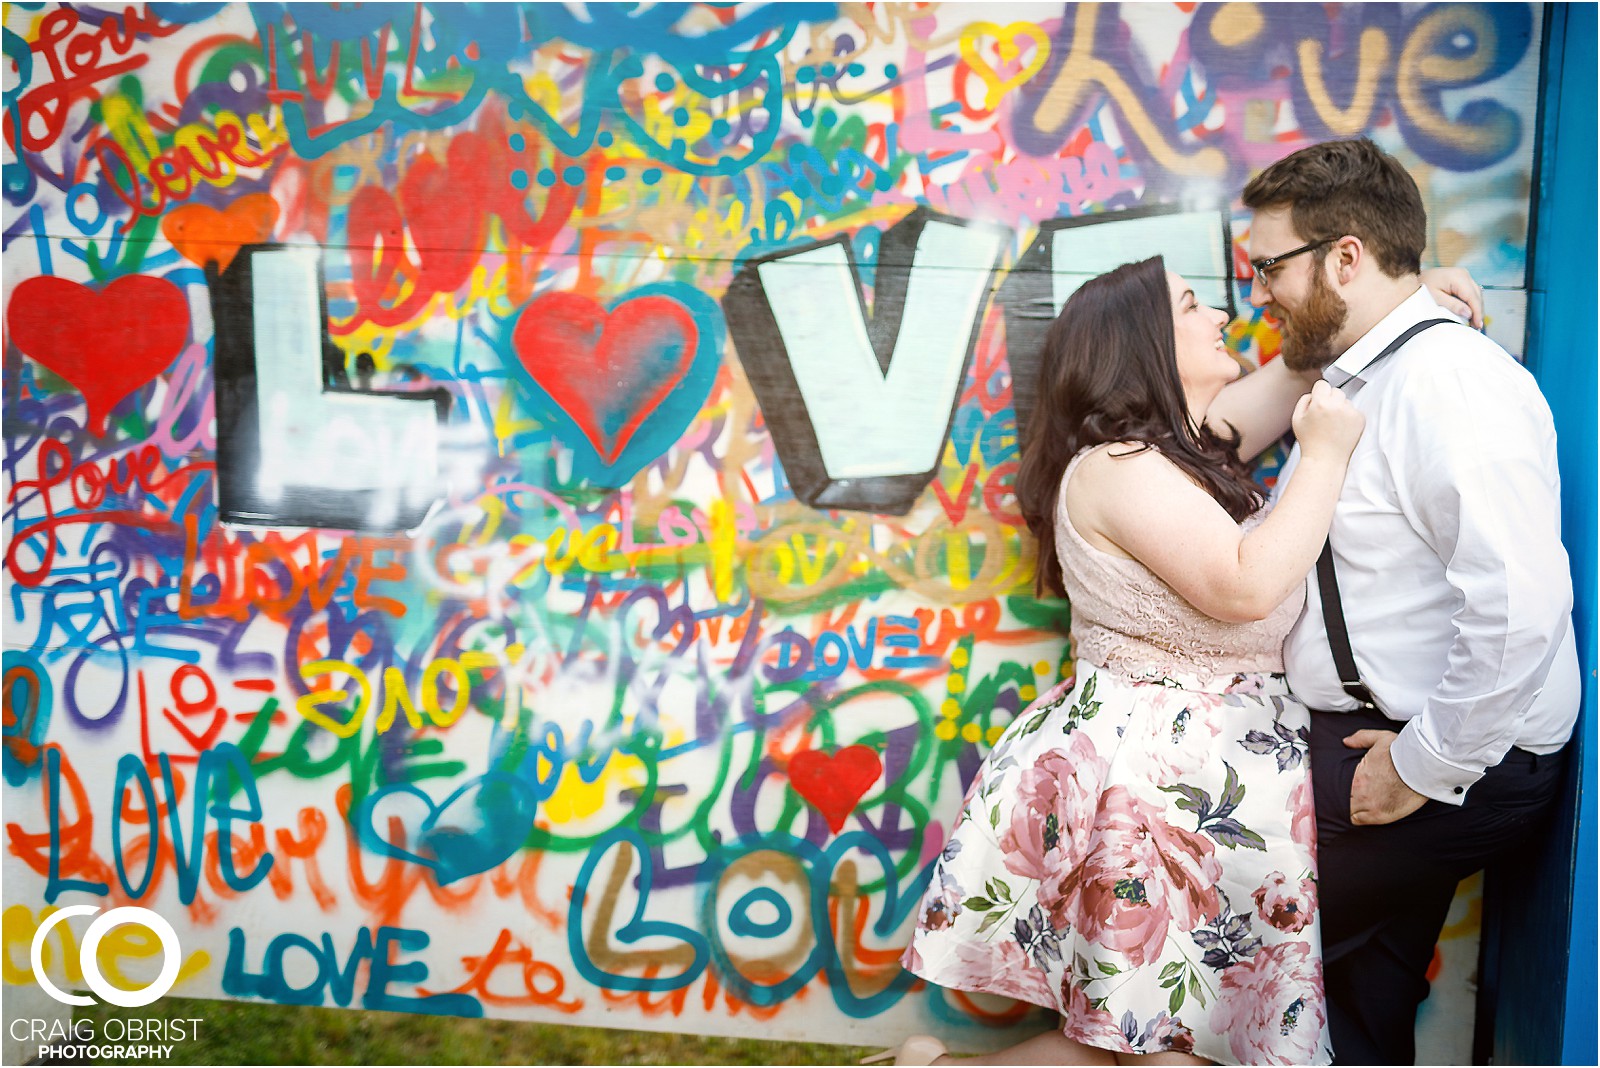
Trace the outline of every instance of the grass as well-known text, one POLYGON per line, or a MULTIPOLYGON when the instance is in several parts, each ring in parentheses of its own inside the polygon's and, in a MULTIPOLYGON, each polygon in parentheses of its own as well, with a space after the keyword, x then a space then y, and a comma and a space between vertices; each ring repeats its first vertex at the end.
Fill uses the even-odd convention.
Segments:
MULTIPOLYGON (((297 1064, 314 1065, 462 1064, 517 1065, 673 1064, 694 1065, 852 1065, 874 1049, 821 1044, 722 1038, 531 1023, 178 998, 170 997, 138 1009, 119 1009, 101 1005, 76 1011, 75 1020, 93 1020, 96 1041, 103 1042, 107 1020, 200 1019, 199 1038, 175 1043, 171 1058, 130 1064, 193 1065, 297 1064)), ((113 1035, 123 1030, 112 1024, 113 1035)))

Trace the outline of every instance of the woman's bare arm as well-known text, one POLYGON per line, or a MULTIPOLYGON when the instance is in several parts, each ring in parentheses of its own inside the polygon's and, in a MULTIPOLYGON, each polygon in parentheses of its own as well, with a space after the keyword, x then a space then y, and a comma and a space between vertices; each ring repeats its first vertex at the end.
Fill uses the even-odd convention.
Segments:
POLYGON ((1205 421, 1214 431, 1225 434, 1230 427, 1240 434, 1239 455, 1246 460, 1253 459, 1283 436, 1289 429, 1291 416, 1297 403, 1320 377, 1320 372, 1301 374, 1288 370, 1282 359, 1275 359, 1258 370, 1249 373, 1224 388, 1208 409, 1205 421))
POLYGON ((1341 393, 1322 382, 1296 408, 1296 427, 1303 443, 1302 456, 1271 514, 1248 535, 1207 492, 1155 449, 1130 454, 1116 447, 1094 453, 1081 463, 1065 490, 1069 517, 1079 533, 1097 547, 1139 560, 1201 612, 1228 623, 1264 619, 1305 579, 1321 550, 1343 482, 1348 459, 1365 421, 1341 393))

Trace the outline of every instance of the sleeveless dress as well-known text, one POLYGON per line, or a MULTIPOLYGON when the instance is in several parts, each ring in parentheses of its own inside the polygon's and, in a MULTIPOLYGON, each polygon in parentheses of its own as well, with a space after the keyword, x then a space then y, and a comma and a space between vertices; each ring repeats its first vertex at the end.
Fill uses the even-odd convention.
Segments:
MULTIPOLYGON (((1329 1064, 1315 873, 1315 827, 1307 750, 1310 716, 1283 681, 1282 643, 1304 602, 1302 589, 1262 621, 1233 625, 1202 615, 1148 568, 1090 546, 1069 522, 1064 492, 1057 495, 1056 537, 1071 609, 1077 673, 1036 700, 1006 728, 969 789, 962 812, 935 866, 903 966, 940 986, 1006 996, 1057 1010, 1065 1036, 1089 1045, 1126 1053, 1182 1052, 1229 1064, 1329 1064)), ((1087 450, 1069 464, 1061 486, 1070 479, 1087 450)))

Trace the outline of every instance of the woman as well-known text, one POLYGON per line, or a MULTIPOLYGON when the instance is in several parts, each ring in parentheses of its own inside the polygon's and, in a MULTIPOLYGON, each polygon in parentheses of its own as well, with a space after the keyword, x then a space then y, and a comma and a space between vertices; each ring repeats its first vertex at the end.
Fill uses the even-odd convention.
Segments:
MULTIPOLYGON (((965 809, 935 870, 904 965, 932 983, 1014 997, 1059 1010, 1062 1028, 998 1055, 994 1063, 1115 1064, 1142 1055, 1159 1063, 1327 1063, 1305 707, 1290 696, 1282 676, 1282 642, 1302 606, 1304 579, 1318 556, 1363 419, 1342 394, 1320 381, 1299 399, 1292 419, 1303 457, 1270 514, 1240 455, 1240 434, 1207 414, 1239 369, 1221 339, 1227 314, 1201 305, 1189 285, 1155 258, 1120 268, 1079 288, 1051 329, 1041 369, 1040 398, 1017 486, 1024 514, 1040 544, 1040 586, 1071 599, 1077 675, 1047 693, 1009 725, 969 792, 965 809)), ((935 1064, 942 1046, 903 1046, 900 1056, 935 1064)))

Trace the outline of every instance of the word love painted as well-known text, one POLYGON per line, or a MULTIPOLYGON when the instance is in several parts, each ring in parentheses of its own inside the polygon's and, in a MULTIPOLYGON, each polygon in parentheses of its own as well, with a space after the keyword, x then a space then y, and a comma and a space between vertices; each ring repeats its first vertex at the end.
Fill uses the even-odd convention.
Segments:
MULTIPOLYGON (((851 245, 846 238, 753 260, 736 276, 722 304, 730 332, 796 495, 810 506, 904 515, 936 475, 1002 260, 1005 232, 919 209, 886 231, 878 247, 874 312, 866 318, 851 245)), ((383 530, 412 529, 435 500, 443 395, 352 389, 337 368, 331 386, 320 354, 327 346, 319 262, 310 251, 252 247, 212 285, 218 322, 219 434, 219 482, 225 516, 243 523, 383 530)), ((575 428, 592 460, 583 469, 603 485, 615 484, 670 446, 695 414, 709 389, 720 344, 720 319, 700 294, 669 286, 642 289, 608 310, 576 294, 556 293, 534 299, 517 317, 509 338, 520 371, 546 408, 575 428)), ((1140 210, 1046 225, 1038 241, 1001 288, 1020 381, 1030 381, 1043 331, 1078 282, 1122 262, 1164 252, 1220 304, 1232 305, 1227 219, 1221 213, 1140 210)))

